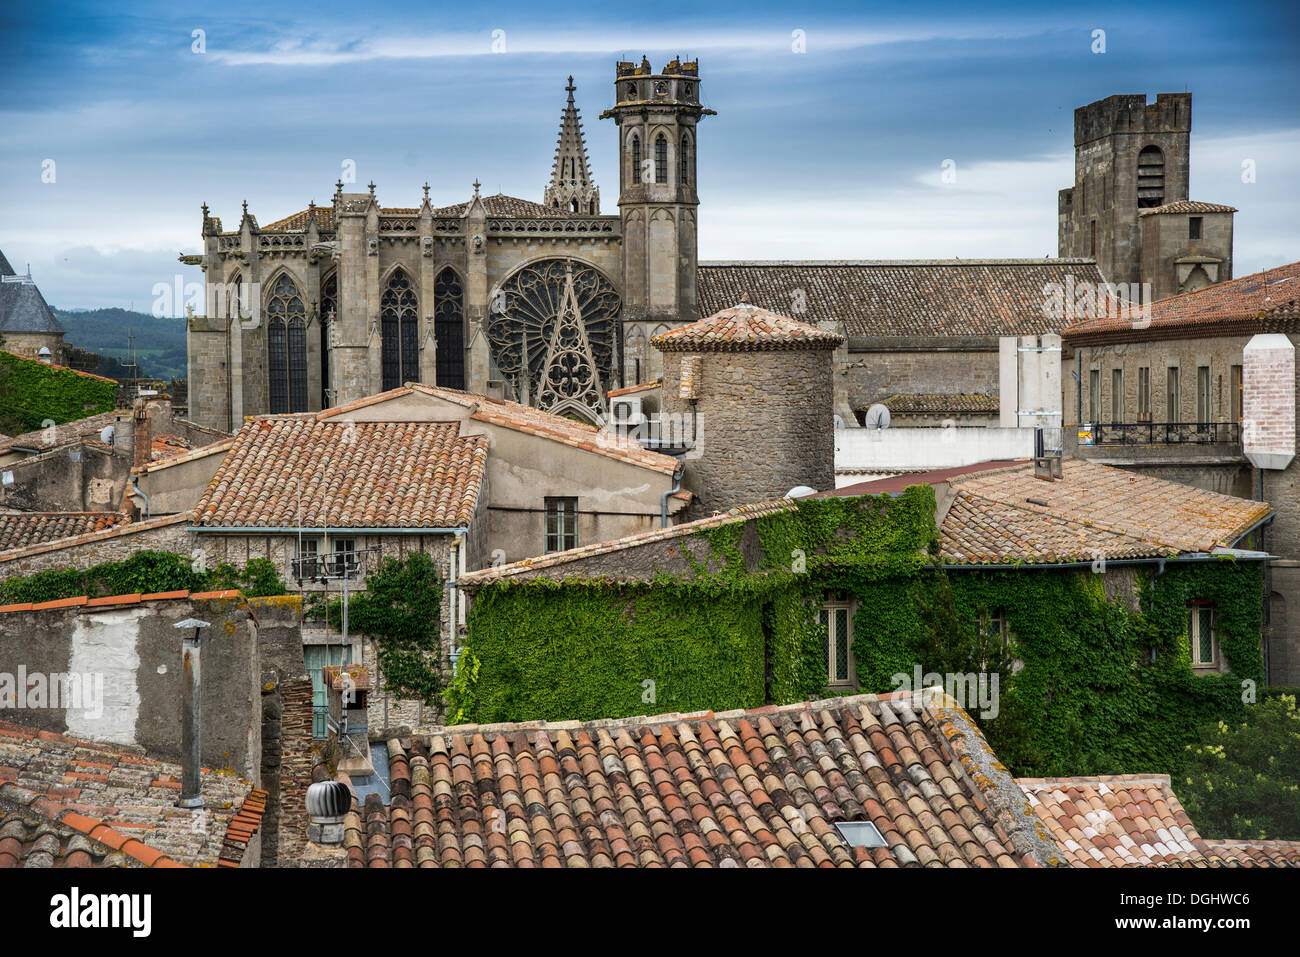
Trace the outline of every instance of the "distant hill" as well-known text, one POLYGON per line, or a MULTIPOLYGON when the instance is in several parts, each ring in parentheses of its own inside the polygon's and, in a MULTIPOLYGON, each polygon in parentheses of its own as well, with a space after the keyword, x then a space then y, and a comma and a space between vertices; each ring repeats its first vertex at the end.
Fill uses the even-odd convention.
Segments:
POLYGON ((118 363, 128 358, 128 333, 134 333, 136 357, 140 376, 167 379, 186 376, 186 331, 184 318, 157 318, 152 315, 118 308, 108 308, 89 310, 66 310, 55 308, 54 312, 66 331, 64 340, 66 344, 100 354, 106 360, 101 366, 99 373, 116 379, 128 375, 118 363))

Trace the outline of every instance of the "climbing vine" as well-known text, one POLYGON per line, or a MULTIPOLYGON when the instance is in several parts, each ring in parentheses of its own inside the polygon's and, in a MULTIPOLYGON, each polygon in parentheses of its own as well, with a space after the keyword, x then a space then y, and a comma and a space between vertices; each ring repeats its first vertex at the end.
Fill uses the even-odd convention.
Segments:
POLYGON ((115 405, 117 383, 111 380, 84 375, 67 368, 53 366, 0 350, 0 420, 9 434, 21 434, 43 428, 48 421, 60 424, 112 410, 115 405))
POLYGON ((195 570, 190 557, 170 552, 142 550, 121 561, 100 563, 83 571, 71 567, 0 579, 0 604, 37 603, 87 595, 91 597, 128 594, 146 594, 185 590, 197 592, 238 589, 248 597, 281 595, 288 591, 274 563, 267 559, 253 559, 242 568, 229 563, 220 563, 211 569, 195 570))

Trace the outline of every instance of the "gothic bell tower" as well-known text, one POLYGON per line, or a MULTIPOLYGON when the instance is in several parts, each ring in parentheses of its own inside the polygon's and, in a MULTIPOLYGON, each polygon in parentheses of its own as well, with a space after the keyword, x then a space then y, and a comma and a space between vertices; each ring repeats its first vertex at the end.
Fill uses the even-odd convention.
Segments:
MULTIPOLYGON (((600 116, 614 118, 619 130, 620 180, 620 208, 623 242, 623 325, 625 342, 643 342, 662 326, 672 327, 696 321, 697 219, 698 198, 696 176, 697 124, 702 117, 716 112, 701 106, 698 62, 669 61, 661 73, 655 74, 647 58, 640 63, 618 62, 616 70, 615 106, 600 116)), ((634 363, 627 362, 629 375, 634 363)))

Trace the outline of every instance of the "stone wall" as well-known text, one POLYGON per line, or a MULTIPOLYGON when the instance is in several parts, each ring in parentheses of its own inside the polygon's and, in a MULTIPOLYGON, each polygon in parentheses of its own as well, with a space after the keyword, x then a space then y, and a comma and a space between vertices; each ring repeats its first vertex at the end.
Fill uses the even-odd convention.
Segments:
POLYGON ((0 506, 33 511, 115 511, 120 508, 132 463, 130 457, 117 455, 102 447, 78 443, 61 447, 5 466, 3 470, 13 476, 12 484, 0 485, 0 506))
POLYGON ((876 338, 868 349, 851 339, 848 361, 835 371, 846 389, 849 406, 856 411, 895 393, 917 394, 924 393, 954 394, 959 393, 975 393, 997 395, 999 391, 999 353, 996 339, 962 348, 955 340, 951 346, 935 341, 902 340, 895 345, 876 338))
POLYGON ((187 532, 188 516, 180 515, 162 517, 72 538, 0 553, 0 577, 31 574, 42 571, 72 567, 83 571, 101 562, 126 560, 139 551, 147 549, 191 554, 192 543, 191 534, 187 532))
POLYGON ((699 398, 694 410, 679 395, 683 353, 666 353, 663 390, 665 413, 689 417, 696 414, 696 450, 684 460, 683 486, 694 492, 693 515, 706 515, 740 505, 780 499, 792 488, 803 484, 819 490, 834 488, 834 435, 832 411, 833 395, 830 352, 822 350, 755 352, 705 352, 703 358, 699 398))

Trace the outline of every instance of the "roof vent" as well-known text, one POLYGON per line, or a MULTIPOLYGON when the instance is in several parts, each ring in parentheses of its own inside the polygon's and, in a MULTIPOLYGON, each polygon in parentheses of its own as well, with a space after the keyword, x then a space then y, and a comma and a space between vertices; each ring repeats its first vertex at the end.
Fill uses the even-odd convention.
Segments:
POLYGON ((344 817, 351 808, 352 794, 350 787, 341 781, 320 781, 310 785, 307 790, 305 802, 310 821, 308 829, 308 839, 314 843, 325 845, 340 845, 344 838, 344 817))
POLYGON ((835 822, 834 826, 841 839, 849 846, 855 848, 867 848, 886 847, 886 842, 873 822, 865 821, 854 821, 852 822, 835 822))
POLYGON ((40 361, 47 364, 52 364, 52 354, 50 349, 46 346, 42 346, 38 351, 37 356, 40 361))

